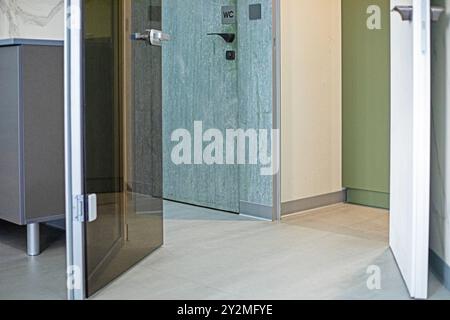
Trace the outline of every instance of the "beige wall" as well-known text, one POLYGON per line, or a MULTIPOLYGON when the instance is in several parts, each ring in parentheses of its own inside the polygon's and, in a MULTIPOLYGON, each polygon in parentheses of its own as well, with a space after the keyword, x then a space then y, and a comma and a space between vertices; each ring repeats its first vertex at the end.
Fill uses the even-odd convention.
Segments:
POLYGON ((0 39, 11 38, 43 39, 60 40, 64 40, 64 0, 0 0, 0 39))
POLYGON ((281 4, 282 70, 282 202, 291 201, 342 190, 342 153, 341 60, 341 0, 282 0, 281 4))

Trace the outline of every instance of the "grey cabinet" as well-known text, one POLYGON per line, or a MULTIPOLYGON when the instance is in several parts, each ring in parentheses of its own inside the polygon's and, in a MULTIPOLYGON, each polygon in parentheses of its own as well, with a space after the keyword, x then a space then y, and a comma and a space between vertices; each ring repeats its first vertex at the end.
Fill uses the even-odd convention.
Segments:
POLYGON ((21 225, 39 223, 64 218, 65 206, 64 159, 64 96, 63 45, 33 45, 16 43, 5 45, 0 44, 0 219, 21 225))

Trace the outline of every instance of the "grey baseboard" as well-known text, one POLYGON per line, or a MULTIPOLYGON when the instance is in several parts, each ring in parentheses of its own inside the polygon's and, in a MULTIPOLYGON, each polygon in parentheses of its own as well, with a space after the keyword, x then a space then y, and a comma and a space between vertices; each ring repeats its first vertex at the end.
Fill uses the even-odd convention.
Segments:
POLYGON ((346 201, 346 190, 336 192, 322 195, 293 201, 282 203, 282 216, 285 216, 291 214, 297 213, 322 207, 344 202, 346 201))
POLYGON ((258 204, 242 201, 240 201, 240 214, 243 215, 254 217, 260 219, 268 220, 272 221, 273 219, 273 207, 269 206, 258 204))
POLYGON ((430 264, 431 270, 435 275, 443 284, 449 291, 450 289, 450 266, 440 257, 432 250, 430 250, 430 264))

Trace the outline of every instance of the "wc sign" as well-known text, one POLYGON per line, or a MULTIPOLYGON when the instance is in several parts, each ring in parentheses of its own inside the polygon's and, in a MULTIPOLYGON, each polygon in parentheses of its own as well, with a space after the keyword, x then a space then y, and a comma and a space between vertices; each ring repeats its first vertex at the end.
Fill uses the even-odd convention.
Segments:
POLYGON ((234 6, 223 6, 222 9, 222 24, 235 24, 236 22, 236 7, 234 6))

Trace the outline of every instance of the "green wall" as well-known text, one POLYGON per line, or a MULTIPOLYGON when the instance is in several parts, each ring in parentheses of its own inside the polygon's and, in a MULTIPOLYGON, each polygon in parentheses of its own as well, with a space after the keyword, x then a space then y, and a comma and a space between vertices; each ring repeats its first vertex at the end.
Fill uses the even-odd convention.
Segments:
POLYGON ((390 154, 389 150, 390 134, 390 0, 342 0, 343 36, 343 181, 344 187, 348 188, 348 202, 377 207, 389 208, 389 172, 390 154), (378 5, 381 9, 381 29, 370 30, 367 26, 367 20, 372 15, 366 12, 370 5, 378 5))

